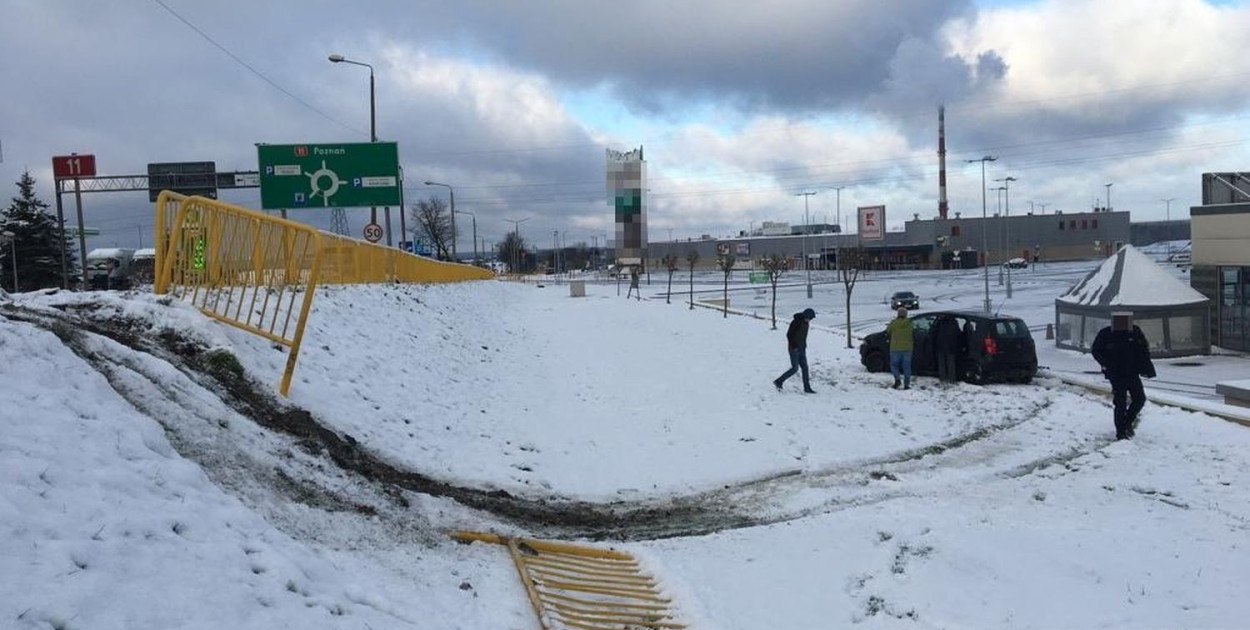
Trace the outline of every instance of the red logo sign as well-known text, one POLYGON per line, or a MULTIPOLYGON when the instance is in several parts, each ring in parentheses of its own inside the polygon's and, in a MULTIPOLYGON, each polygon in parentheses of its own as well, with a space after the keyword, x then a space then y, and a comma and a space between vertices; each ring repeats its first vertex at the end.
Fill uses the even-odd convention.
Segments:
POLYGON ((294 146, 294 152, 296 156, 301 157, 306 157, 308 154, 308 150, 307 146, 302 145, 294 146))
POLYGON ((96 175, 95 155, 91 154, 72 154, 65 156, 56 156, 52 157, 54 178, 59 179, 68 179, 84 177, 92 177, 96 175))

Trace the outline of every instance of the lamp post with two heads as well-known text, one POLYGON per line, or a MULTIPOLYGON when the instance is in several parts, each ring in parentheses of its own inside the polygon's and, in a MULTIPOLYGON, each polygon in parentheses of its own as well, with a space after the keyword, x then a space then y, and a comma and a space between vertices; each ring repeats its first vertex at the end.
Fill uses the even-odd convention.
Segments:
POLYGON ((981 187, 982 195, 983 217, 981 233, 982 233, 982 251, 984 271, 984 310, 987 314, 991 312, 991 301, 989 295, 989 286, 988 263, 986 227, 987 227, 986 204, 985 163, 994 161, 998 158, 987 155, 979 159, 966 160, 966 163, 981 162, 981 167, 982 183, 981 187))

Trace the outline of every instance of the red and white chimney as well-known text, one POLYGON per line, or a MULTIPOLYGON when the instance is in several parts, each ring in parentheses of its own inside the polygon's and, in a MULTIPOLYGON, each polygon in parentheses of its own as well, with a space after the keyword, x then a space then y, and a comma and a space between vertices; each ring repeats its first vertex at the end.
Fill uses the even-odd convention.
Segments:
POLYGON ((946 185, 946 157, 944 123, 944 106, 939 106, 938 150, 939 160, 939 191, 938 210, 939 218, 946 219, 948 214, 948 207, 946 185))

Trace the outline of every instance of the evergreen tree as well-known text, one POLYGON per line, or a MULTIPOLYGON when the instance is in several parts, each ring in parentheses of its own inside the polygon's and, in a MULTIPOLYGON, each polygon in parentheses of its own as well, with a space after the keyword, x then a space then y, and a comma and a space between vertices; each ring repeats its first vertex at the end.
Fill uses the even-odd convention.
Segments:
POLYGON ((11 241, 0 241, 0 255, 5 271, 0 277, 0 286, 11 292, 62 286, 61 260, 63 254, 70 277, 76 276, 77 262, 69 239, 60 240, 61 230, 54 215, 48 211, 49 205, 35 196, 35 180, 27 170, 17 182, 19 193, 0 215, 0 233, 9 232, 15 234, 11 241), (18 287, 13 287, 14 277, 12 266, 14 246, 16 250, 16 259, 18 287))

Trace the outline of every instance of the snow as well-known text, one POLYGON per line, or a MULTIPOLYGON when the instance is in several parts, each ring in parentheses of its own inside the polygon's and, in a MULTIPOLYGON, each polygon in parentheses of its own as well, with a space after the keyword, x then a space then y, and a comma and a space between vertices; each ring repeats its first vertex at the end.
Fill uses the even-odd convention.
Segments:
POLYGON ((1087 277, 1057 300, 1066 302, 1088 305, 1130 306, 1157 306, 1186 304, 1206 301, 1206 297, 1175 277, 1133 246, 1124 246, 1117 255, 1109 258, 1087 277))
MULTIPOLYGON (((940 386, 924 376, 908 393, 888 389, 889 375, 865 373, 846 343, 842 286, 821 271, 810 302, 799 274, 785 275, 778 297, 778 330, 770 330, 768 292, 742 283, 731 287, 732 316, 686 304, 685 274, 674 278, 674 304, 664 304, 664 274, 654 274, 641 302, 618 297, 616 282, 588 281, 586 298, 571 298, 565 284, 488 281, 461 285, 325 287, 318 291, 291 391, 291 401, 383 460, 443 481, 550 503, 581 500, 631 507, 705 506, 734 526, 616 543, 642 559, 694 628, 988 628, 1241 627, 1250 609, 1240 589, 1250 576, 1250 435, 1244 427, 1181 408, 1147 404, 1136 440, 1114 443, 1109 400, 1048 376, 1033 385, 940 386), (793 311, 816 309, 809 351, 817 395, 774 391, 768 382, 788 366, 783 331, 793 311)), ((175 331, 205 348, 230 350, 252 377, 275 387, 287 355, 268 342, 208 319, 184 304, 147 294, 46 292, 13 295, 0 309, 0 621, 13 628, 537 628, 524 591, 502 547, 452 544, 444 533, 457 527, 521 534, 535 527, 440 498, 381 487, 231 410, 212 387, 163 358, 86 332, 68 345, 40 321, 70 311, 96 322, 124 322, 144 339, 175 331)), ((871 272, 855 287, 852 314, 855 337, 880 329, 892 314, 884 300, 895 290, 918 292, 924 308, 979 308, 983 270, 942 272, 871 272)), ((1011 300, 993 284, 995 307, 1023 318, 1038 335, 1039 359, 1051 374, 1092 381, 1093 360, 1040 339, 1056 298, 1094 265, 1067 262, 1015 271, 1011 300)), ((1148 395, 1217 406, 1214 381, 1250 378, 1250 363, 1240 354, 1220 353, 1194 361, 1162 360, 1148 395)), ((695 278, 696 298, 720 296, 719 273, 695 278)))

